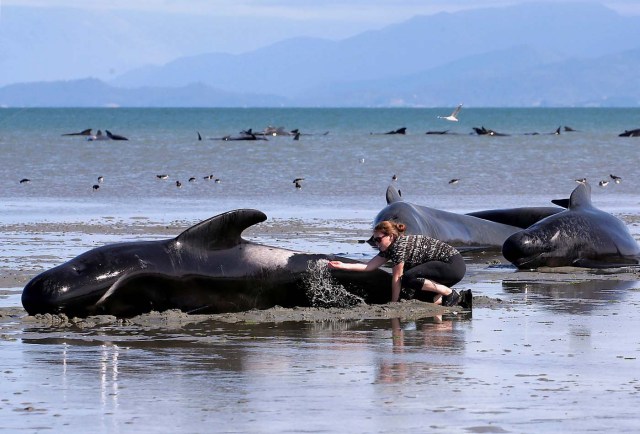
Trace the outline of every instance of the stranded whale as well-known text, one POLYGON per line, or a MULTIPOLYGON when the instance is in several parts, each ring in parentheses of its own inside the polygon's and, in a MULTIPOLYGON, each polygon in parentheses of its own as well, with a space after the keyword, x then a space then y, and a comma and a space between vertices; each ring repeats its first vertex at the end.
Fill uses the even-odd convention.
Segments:
POLYGON ((569 199, 552 200, 556 207, 524 207, 486 210, 473 212, 465 214, 459 214, 404 202, 398 189, 390 184, 386 193, 387 206, 374 219, 374 226, 382 220, 395 220, 406 224, 408 233, 425 235, 442 240, 462 249, 466 247, 490 247, 501 248, 507 238, 520 230, 528 227, 545 218, 563 211, 568 205, 569 199))
POLYGON ((554 267, 561 266, 572 266, 602 268, 638 264, 640 259, 640 248, 624 223, 620 219, 593 206, 591 200, 591 187, 586 183, 582 183, 574 189, 569 199, 566 210, 554 214, 509 237, 503 245, 502 252, 505 258, 521 269, 532 269, 544 266, 554 267))
POLYGON ((415 234, 426 235, 446 242, 458 248, 469 247, 487 247, 500 248, 505 240, 511 235, 517 232, 521 229, 515 226, 496 222, 470 215, 454 213, 419 205, 404 201, 399 191, 391 184, 387 190, 386 197, 388 205, 380 211, 374 220, 373 225, 385 220, 391 220, 404 223, 407 227, 407 234, 415 234))
MULTIPOLYGON (((110 314, 118 316, 131 316, 153 310, 179 309, 187 312, 214 313, 267 308, 277 305, 288 307, 309 305, 305 285, 310 263, 323 259, 357 262, 350 259, 318 254, 309 254, 253 243, 242 238, 241 234, 246 228, 266 220, 266 215, 258 210, 242 209, 223 213, 195 225, 171 240, 128 242, 102 246, 88 251, 35 277, 25 286, 22 296, 23 306, 29 314, 46 313, 64 313, 70 316, 85 316, 93 314, 110 314)), ((331 277, 348 291, 364 298, 367 303, 384 303, 389 301, 390 274, 382 270, 366 273, 331 270, 331 277)))

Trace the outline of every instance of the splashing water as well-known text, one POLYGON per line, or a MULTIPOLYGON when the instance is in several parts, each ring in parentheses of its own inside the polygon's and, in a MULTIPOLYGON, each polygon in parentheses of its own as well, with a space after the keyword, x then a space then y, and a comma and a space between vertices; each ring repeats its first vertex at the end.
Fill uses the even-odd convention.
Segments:
POLYGON ((364 299, 347 291, 343 286, 336 282, 331 276, 327 266, 328 260, 319 260, 315 261, 309 261, 308 266, 308 273, 304 280, 307 295, 312 307, 350 307, 365 303, 364 299))

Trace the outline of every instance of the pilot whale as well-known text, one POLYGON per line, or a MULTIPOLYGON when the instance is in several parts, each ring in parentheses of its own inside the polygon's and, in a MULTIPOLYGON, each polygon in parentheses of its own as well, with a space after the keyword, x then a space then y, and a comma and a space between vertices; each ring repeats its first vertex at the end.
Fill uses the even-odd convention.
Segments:
MULTIPOLYGON (((483 247, 500 249, 507 238, 520 230, 528 227, 541 220, 564 210, 568 205, 568 199, 551 200, 557 207, 523 207, 485 210, 472 212, 465 214, 459 214, 404 202, 400 192, 392 183, 387 189, 386 198, 388 206, 381 211, 374 220, 374 226, 382 220, 392 220, 404 223, 407 227, 407 234, 420 234, 439 239, 453 245, 461 250, 468 248, 483 247)), ((374 245, 371 238, 369 244, 374 245)))
POLYGON ((398 189, 389 184, 386 194, 387 206, 380 211, 374 219, 373 226, 384 220, 390 220, 404 223, 406 227, 406 234, 424 235, 444 241, 458 248, 474 248, 479 247, 500 249, 507 238, 522 229, 519 227, 469 215, 455 213, 419 205, 404 201, 398 189))
POLYGON ((529 227, 510 236, 503 244, 502 253, 505 258, 521 269, 533 269, 545 266, 551 267, 568 266, 595 268, 603 268, 638 264, 640 259, 640 248, 624 223, 620 219, 593 206, 591 199, 591 186, 585 182, 576 187, 569 198, 567 209, 540 220, 529 227))
MULTIPOLYGON (((218 215, 192 226, 174 238, 166 240, 126 242, 102 246, 88 251, 33 278, 25 287, 22 294, 22 303, 28 314, 49 313, 63 313, 69 316, 85 316, 95 314, 108 314, 125 317, 156 310, 178 309, 192 313, 215 313, 267 308, 277 305, 288 307, 310 305, 305 289, 310 263, 320 260, 356 261, 331 255, 305 253, 263 245, 245 240, 240 236, 246 228, 266 220, 266 215, 259 210, 239 209, 218 215)), ((364 298, 367 303, 385 303, 389 301, 391 278, 389 273, 383 270, 366 273, 330 269, 331 277, 348 291, 364 298)))

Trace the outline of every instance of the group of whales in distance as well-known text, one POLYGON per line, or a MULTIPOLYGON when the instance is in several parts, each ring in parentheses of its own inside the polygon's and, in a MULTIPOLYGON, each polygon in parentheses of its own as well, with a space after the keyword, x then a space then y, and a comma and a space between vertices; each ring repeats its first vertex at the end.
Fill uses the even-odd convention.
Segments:
MULTIPOLYGON (((309 135, 329 135, 329 130, 319 134, 306 133, 302 133, 299 129, 287 130, 283 127, 273 127, 269 126, 261 131, 254 131, 250 127, 249 129, 240 131, 237 135, 227 135, 219 137, 208 137, 207 140, 233 141, 239 141, 268 140, 268 137, 289 136, 293 137, 293 140, 299 140, 301 136, 309 135)), ((79 132, 75 132, 62 134, 62 136, 83 136, 89 141, 112 140, 130 140, 126 137, 118 134, 113 134, 109 130, 105 130, 105 134, 99 129, 96 134, 92 134, 92 129, 86 129, 79 132)), ((483 126, 479 127, 473 127, 473 132, 468 134, 473 134, 483 136, 493 136, 500 137, 514 135, 509 133, 499 132, 495 130, 483 126)), ((563 132, 577 132, 574 128, 567 126, 560 126, 553 131, 545 133, 533 132, 529 132, 521 133, 525 135, 559 135, 563 132)), ((370 135, 407 135, 408 127, 402 127, 396 129, 380 133, 371 132, 370 135)), ((640 137, 640 128, 627 130, 617 135, 620 137, 640 137)), ((443 135, 447 134, 451 135, 462 134, 448 130, 429 130, 424 134, 431 135, 443 135)), ((199 131, 196 131, 197 138, 200 142, 203 138, 199 131)))

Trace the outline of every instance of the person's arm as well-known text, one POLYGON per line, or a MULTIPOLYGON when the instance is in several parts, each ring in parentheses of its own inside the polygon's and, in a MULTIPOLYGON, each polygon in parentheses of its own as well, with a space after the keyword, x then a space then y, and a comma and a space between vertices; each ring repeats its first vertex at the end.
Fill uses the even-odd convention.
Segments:
POLYGON ((376 254, 368 263, 346 263, 339 261, 329 261, 328 267, 332 269, 336 269, 352 271, 372 271, 378 268, 386 263, 387 259, 376 254))
POLYGON ((391 301, 394 302, 400 301, 399 300, 401 289, 401 279, 403 274, 404 266, 404 261, 392 267, 392 288, 391 301))

